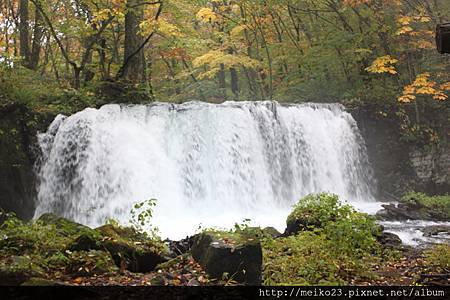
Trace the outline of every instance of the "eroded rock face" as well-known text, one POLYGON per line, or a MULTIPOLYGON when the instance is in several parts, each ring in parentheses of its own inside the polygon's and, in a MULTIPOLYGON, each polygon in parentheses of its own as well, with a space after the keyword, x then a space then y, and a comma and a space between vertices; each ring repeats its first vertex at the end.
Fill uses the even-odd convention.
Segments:
POLYGON ((261 285, 262 253, 261 243, 256 239, 248 238, 250 239, 243 238, 236 241, 220 238, 216 233, 202 233, 195 236, 192 248, 192 255, 194 259, 200 263, 210 277, 221 279, 225 277, 230 278, 240 283, 251 285, 261 285))

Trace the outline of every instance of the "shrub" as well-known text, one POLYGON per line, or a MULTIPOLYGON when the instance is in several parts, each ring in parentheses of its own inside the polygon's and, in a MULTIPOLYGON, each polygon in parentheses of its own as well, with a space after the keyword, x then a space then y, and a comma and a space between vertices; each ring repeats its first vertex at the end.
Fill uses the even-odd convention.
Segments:
POLYGON ((427 251, 425 253, 426 260, 428 265, 429 265, 438 272, 449 273, 450 271, 450 245, 448 244, 438 244, 440 245, 435 245, 434 247, 427 251))
POLYGON ((370 267, 373 262, 377 261, 378 245, 376 238, 379 229, 374 219, 366 214, 358 212, 351 206, 341 204, 337 196, 323 193, 316 195, 309 195, 299 201, 288 218, 288 223, 301 218, 308 220, 308 230, 299 231, 296 235, 274 240, 269 238, 263 243, 264 249, 264 284, 300 284, 304 285, 323 284, 333 285, 347 283, 350 277, 359 276, 371 276, 370 267))

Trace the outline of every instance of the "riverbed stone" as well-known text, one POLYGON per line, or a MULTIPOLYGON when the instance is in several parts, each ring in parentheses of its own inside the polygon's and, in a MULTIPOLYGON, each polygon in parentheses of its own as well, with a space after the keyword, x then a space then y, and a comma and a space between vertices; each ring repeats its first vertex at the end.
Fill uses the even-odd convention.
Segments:
POLYGON ((262 257, 262 250, 260 242, 255 238, 250 238, 243 236, 238 237, 234 236, 231 238, 216 232, 204 232, 194 236, 194 240, 191 252, 193 257, 205 270, 207 274, 213 278, 224 279, 231 279, 237 282, 249 285, 257 285, 261 284, 262 257))

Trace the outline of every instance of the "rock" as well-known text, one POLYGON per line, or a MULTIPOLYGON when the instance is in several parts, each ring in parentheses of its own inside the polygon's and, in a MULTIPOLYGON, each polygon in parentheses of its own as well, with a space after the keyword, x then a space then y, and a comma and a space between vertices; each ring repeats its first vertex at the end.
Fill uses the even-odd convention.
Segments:
POLYGON ((165 249, 159 244, 131 228, 123 228, 109 224, 100 227, 96 229, 103 237, 102 245, 112 256, 117 266, 121 268, 125 267, 127 269, 133 272, 148 272, 153 270, 160 263, 167 261, 165 249))
POLYGON ((19 285, 27 280, 32 277, 44 277, 45 274, 43 269, 38 265, 30 258, 25 256, 13 256, 1 262, 0 267, 0 285, 19 285))
POLYGON ((185 237, 187 238, 177 241, 173 241, 167 240, 166 242, 168 243, 169 249, 169 255, 173 258, 178 257, 176 256, 182 255, 189 252, 192 246, 193 241, 192 237, 185 237))
POLYGON ((383 246, 389 248, 397 248, 401 246, 402 244, 402 242, 398 235, 388 232, 381 232, 377 237, 377 241, 383 246))
POLYGON ((95 231, 87 226, 83 225, 62 217, 56 215, 51 213, 45 213, 39 217, 37 221, 44 225, 50 225, 55 226, 57 230, 61 235, 66 236, 73 236, 78 235, 84 233, 95 235, 95 231))
POLYGON ((423 235, 426 237, 437 236, 435 235, 443 234, 450 235, 450 226, 440 225, 435 225, 433 226, 428 226, 423 229, 423 235))
POLYGON ((221 279, 226 275, 230 279, 250 285, 257 285, 261 284, 262 254, 261 243, 255 238, 239 237, 236 239, 229 239, 221 238, 216 232, 205 232, 195 235, 191 253, 193 257, 205 270, 211 277, 221 279))
POLYGON ((418 208, 417 209, 416 205, 402 204, 394 205, 396 204, 382 204, 383 209, 377 212, 376 215, 379 219, 392 221, 395 220, 433 220, 433 217, 427 210, 418 208))
POLYGON ((68 284, 63 282, 45 279, 44 278, 32 277, 20 285, 23 286, 71 286, 68 284))
POLYGON ((112 258, 110 254, 105 251, 92 250, 88 251, 75 251, 69 255, 69 261, 66 267, 67 273, 77 276, 86 276, 99 275, 107 273, 111 274, 119 271, 112 258))
POLYGON ((320 222, 318 222, 311 220, 307 218, 293 218, 289 219, 289 217, 287 221, 287 226, 284 233, 283 232, 283 236, 295 235, 299 232, 304 231, 311 230, 312 227, 321 227, 321 226, 320 222))
POLYGON ((73 251, 80 251, 99 250, 104 249, 102 245, 102 239, 101 235, 97 233, 95 234, 87 233, 85 232, 76 237, 68 246, 68 250, 73 251))
POLYGON ((262 229, 263 233, 267 234, 273 238, 277 238, 282 236, 282 235, 278 230, 273 227, 266 227, 262 229))

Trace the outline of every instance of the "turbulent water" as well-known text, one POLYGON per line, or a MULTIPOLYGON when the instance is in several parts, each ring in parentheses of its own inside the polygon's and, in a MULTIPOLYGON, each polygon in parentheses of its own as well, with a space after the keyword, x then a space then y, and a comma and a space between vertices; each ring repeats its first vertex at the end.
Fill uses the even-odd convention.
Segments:
POLYGON ((286 216, 295 202, 306 194, 325 191, 335 193, 363 210, 371 212, 377 207, 372 190, 373 182, 364 144, 354 119, 337 104, 307 104, 283 106, 275 102, 228 102, 221 104, 190 102, 179 105, 157 103, 145 106, 106 105, 99 109, 86 109, 69 117, 59 115, 45 133, 39 135, 42 157, 38 172, 40 179, 36 216, 49 211, 92 226, 99 225, 110 217, 126 223, 132 204, 151 198, 157 199, 154 220, 164 237, 179 238, 193 233, 199 226, 207 227, 212 226, 227 227, 248 217, 256 224, 284 229, 286 216))

